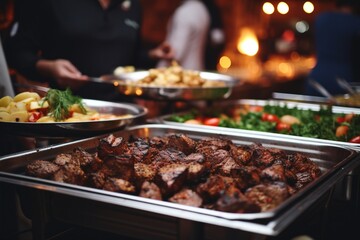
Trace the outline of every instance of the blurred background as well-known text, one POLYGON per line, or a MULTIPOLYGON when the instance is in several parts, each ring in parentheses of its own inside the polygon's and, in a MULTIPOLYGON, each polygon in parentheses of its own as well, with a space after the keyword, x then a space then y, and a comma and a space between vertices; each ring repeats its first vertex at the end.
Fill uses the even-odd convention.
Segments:
MULTIPOLYGON (((301 0, 267 1, 255 0, 215 0, 219 9, 225 35, 225 45, 220 55, 216 60, 216 70, 225 73, 237 76, 253 83, 265 84, 270 81, 287 81, 301 78, 307 75, 314 66, 316 61, 315 57, 314 34, 313 24, 315 16, 322 11, 331 9, 334 5, 334 0, 315 0, 311 1, 301 0)), ((144 23, 143 32, 145 44, 156 46, 164 39, 167 27, 160 23, 161 19, 168 19, 170 15, 170 10, 176 2, 170 1, 155 0, 149 1, 143 0, 144 10, 144 23), (155 12, 159 17, 152 16, 155 12)))
MULTIPOLYGON (((223 25, 224 41, 216 52, 207 51, 207 70, 216 71, 238 77, 252 84, 265 86, 269 86, 276 82, 284 83, 291 81, 295 84, 290 91, 302 93, 302 84, 306 76, 315 65, 316 61, 315 57, 314 34, 314 19, 317 14, 325 10, 329 10, 334 7, 334 0, 286 0, 282 1, 276 0, 265 1, 261 0, 215 0, 219 10, 219 17, 223 25)), ((166 24, 178 2, 174 1, 152 0, 153 1, 142 0, 143 10, 143 25, 142 32, 144 45, 150 47, 156 46, 164 40, 166 33, 166 24)), ((9 34, 9 28, 14 16, 14 0, 0 0, 0 30, 2 41, 6 43, 6 39, 9 34)))

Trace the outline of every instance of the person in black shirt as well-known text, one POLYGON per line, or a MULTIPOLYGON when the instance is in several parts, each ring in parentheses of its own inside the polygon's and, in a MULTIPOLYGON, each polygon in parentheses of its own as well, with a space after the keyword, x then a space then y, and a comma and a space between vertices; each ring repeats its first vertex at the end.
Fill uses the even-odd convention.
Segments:
POLYGON ((86 83, 89 77, 98 77, 105 74, 111 74, 116 67, 132 65, 138 67, 140 58, 151 56, 155 58, 172 58, 170 48, 164 44, 152 50, 150 54, 141 49, 141 6, 138 0, 40 0, 17 0, 18 18, 10 32, 10 37, 6 46, 6 56, 10 67, 29 79, 37 81, 50 81, 50 87, 57 88, 63 88, 70 87, 75 94, 88 98, 110 100, 114 99, 108 86, 98 86, 94 90, 92 85, 86 83))

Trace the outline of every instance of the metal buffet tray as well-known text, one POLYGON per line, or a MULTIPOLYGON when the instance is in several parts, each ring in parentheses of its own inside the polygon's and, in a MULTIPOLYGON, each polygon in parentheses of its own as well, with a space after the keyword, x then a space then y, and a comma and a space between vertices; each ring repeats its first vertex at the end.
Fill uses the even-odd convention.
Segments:
POLYGON ((131 116, 116 119, 93 121, 71 122, 51 122, 47 123, 17 122, 0 122, 0 132, 15 135, 32 137, 45 138, 84 137, 94 136, 111 131, 119 130, 129 125, 136 119, 146 115, 148 111, 146 108, 139 105, 128 103, 119 103, 96 100, 83 99, 83 103, 90 108, 102 113, 113 114, 118 115, 131 114, 131 116))
MULTIPOLYGON (((294 108, 297 107, 298 109, 318 111, 321 107, 321 104, 298 102, 292 101, 270 100, 244 99, 240 100, 232 101, 231 102, 215 103, 212 107, 215 109, 229 108, 229 106, 234 106, 234 107, 243 105, 260 106, 264 106, 267 104, 271 105, 286 106, 290 108, 294 108)), ((353 148, 360 150, 360 144, 330 140, 298 136, 278 133, 273 133, 250 130, 239 129, 235 128, 218 127, 199 125, 186 124, 186 125, 190 127, 210 129, 215 128, 222 132, 235 132, 249 134, 258 134, 276 138, 278 137, 297 140, 303 140, 322 143, 333 144, 338 144, 353 148)), ((158 123, 170 125, 175 126, 181 126, 185 124, 171 121, 167 120, 172 114, 168 114, 162 116, 146 120, 150 123, 158 123)), ((360 114, 360 108, 356 108, 339 106, 332 106, 333 113, 342 113, 346 114, 351 113, 360 114)), ((176 113, 174 114, 181 114, 186 112, 176 113)))
POLYGON ((237 84, 241 83, 239 80, 231 76, 226 75, 213 72, 200 72, 201 77, 210 81, 223 81, 226 85, 222 87, 164 87, 144 86, 138 85, 135 83, 149 75, 149 71, 137 71, 133 72, 116 75, 117 79, 109 78, 104 78, 103 83, 110 83, 117 87, 121 94, 155 100, 203 100, 226 99, 231 95, 233 87, 237 84))
MULTIPOLYGON (((300 140, 285 139, 279 136, 256 135, 244 133, 230 132, 225 132, 214 129, 195 129, 182 126, 172 126, 161 124, 150 124, 130 127, 125 130, 113 133, 117 136, 121 136, 126 139, 131 135, 143 137, 160 136, 171 133, 183 133, 194 139, 199 139, 209 136, 223 136, 229 138, 236 144, 251 144, 255 142, 260 142, 266 147, 273 147, 290 152, 297 152, 307 155, 321 167, 322 176, 288 199, 276 208, 267 212, 242 214, 238 213, 230 213, 188 206, 118 193, 47 180, 24 175, 24 167, 35 159, 52 159, 58 154, 72 151, 76 147, 82 147, 90 152, 94 152, 98 144, 98 140, 105 135, 52 146, 6 156, 0 159, 0 181, 26 187, 50 194, 70 196, 83 201, 91 201, 104 203, 109 209, 109 205, 135 210, 168 217, 172 217, 230 228, 268 235, 275 235, 280 232, 333 187, 333 185, 360 162, 359 156, 354 150, 341 146, 322 143, 317 143, 300 140)), ((71 213, 60 211, 68 221, 74 221, 71 213)), ((100 208, 94 216, 101 218, 105 213, 100 208)), ((53 208, 65 208, 60 205, 53 208)))

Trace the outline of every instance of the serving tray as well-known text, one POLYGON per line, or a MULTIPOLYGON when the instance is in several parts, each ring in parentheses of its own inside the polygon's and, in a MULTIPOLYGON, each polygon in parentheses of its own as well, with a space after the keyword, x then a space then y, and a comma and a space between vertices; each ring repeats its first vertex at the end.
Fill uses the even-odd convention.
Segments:
POLYGON ((149 75, 149 71, 141 70, 133 72, 115 75, 110 78, 106 78, 94 79, 93 81, 97 83, 110 84, 114 85, 120 93, 128 96, 156 100, 174 100, 182 101, 205 100, 226 99, 231 95, 233 87, 242 83, 244 83, 236 78, 231 76, 215 72, 211 72, 199 71, 200 77, 205 79, 208 81, 219 81, 224 83, 224 86, 202 87, 201 86, 195 87, 180 87, 158 86, 150 86, 138 85, 137 82, 149 75))
POLYGON ((134 120, 146 115, 148 111, 145 107, 136 104, 128 103, 119 103, 96 100, 88 99, 83 99, 83 103, 88 107, 100 113, 106 114, 123 115, 130 114, 126 117, 122 117, 106 120, 93 120, 77 122, 0 122, 0 131, 5 134, 9 134, 21 136, 41 138, 60 138, 75 137, 77 138, 94 136, 113 131, 119 130, 131 124, 134 120))
POLYGON ((167 134, 180 133, 186 134, 193 139, 199 139, 210 136, 220 136, 228 138, 236 144, 248 145, 258 141, 265 147, 277 148, 290 153, 302 153, 319 165, 323 174, 317 179, 286 200, 274 209, 265 212, 255 213, 231 213, 182 205, 174 203, 150 199, 119 193, 47 180, 24 175, 25 166, 31 162, 38 159, 49 160, 61 153, 71 152, 75 147, 81 147, 90 152, 96 151, 99 141, 104 135, 38 149, 6 156, 0 159, 0 181, 22 186, 33 188, 38 190, 52 193, 69 195, 77 198, 109 204, 173 217, 199 221, 200 222, 272 235, 283 229, 293 220, 313 204, 359 163, 359 156, 355 150, 341 146, 322 143, 317 143, 300 140, 295 140, 263 135, 256 135, 245 133, 237 133, 223 132, 213 129, 195 129, 182 126, 172 126, 160 124, 150 124, 131 127, 114 133, 115 136, 120 136, 126 139, 133 135, 141 137, 163 136, 167 134), (265 221, 260 223, 258 220, 265 221))
MULTIPOLYGON (((187 124, 171 121, 170 118, 173 115, 180 115, 188 113, 190 111, 185 111, 180 113, 168 114, 150 119, 147 120, 148 123, 156 123, 165 124, 173 126, 182 126, 184 125, 191 128, 200 128, 211 129, 215 128, 222 132, 235 132, 247 134, 258 134, 278 138, 278 137, 296 140, 302 140, 330 144, 338 144, 343 145, 360 151, 360 143, 354 143, 331 140, 307 137, 298 136, 287 134, 266 132, 260 131, 239 129, 237 128, 231 128, 215 126, 197 125, 191 124, 187 124)), ((285 106, 289 108, 296 108, 306 110, 319 111, 325 104, 312 103, 278 100, 269 100, 247 99, 242 99, 240 100, 230 101, 215 103, 212 106, 213 109, 229 109, 244 106, 246 105, 251 106, 260 106, 262 107, 266 105, 281 106, 285 106)), ((344 114, 348 114, 352 113, 360 115, 360 108, 340 106, 332 106, 332 112, 336 114, 342 113, 344 114)), ((201 109, 198 111, 201 112, 201 109)))

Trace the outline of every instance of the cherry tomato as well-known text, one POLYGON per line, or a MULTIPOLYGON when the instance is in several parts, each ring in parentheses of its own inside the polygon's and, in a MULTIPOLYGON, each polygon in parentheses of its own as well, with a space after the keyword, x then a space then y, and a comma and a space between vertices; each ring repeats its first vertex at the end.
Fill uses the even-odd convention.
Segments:
POLYGON ((28 120, 30 122, 35 122, 40 118, 42 117, 42 113, 37 111, 33 111, 35 112, 31 112, 28 120))
POLYGON ((196 116, 194 120, 195 120, 201 123, 203 122, 203 117, 201 116, 196 116))
POLYGON ((263 121, 274 122, 279 122, 279 118, 274 114, 263 113, 262 115, 262 119, 263 121))
POLYGON ((207 118, 203 120, 203 124, 209 126, 218 126, 220 122, 220 118, 213 117, 215 118, 207 118))
POLYGON ((349 129, 349 127, 345 125, 340 125, 342 126, 337 127, 335 135, 337 136, 335 137, 340 137, 346 135, 349 129))
POLYGON ((278 132, 286 131, 287 132, 291 130, 291 125, 286 123, 280 122, 278 124, 277 122, 276 129, 278 132))
POLYGON ((344 118, 345 121, 347 122, 351 122, 351 121, 355 115, 354 113, 348 113, 350 114, 346 114, 344 118))
POLYGON ((337 117, 336 120, 337 123, 341 123, 345 122, 345 117, 337 117))
POLYGON ((258 106, 254 105, 256 106, 249 106, 249 111, 252 112, 259 112, 263 111, 263 107, 262 106, 258 106))
POLYGON ((348 142, 355 143, 360 143, 360 135, 356 136, 349 140, 351 141, 348 142))

